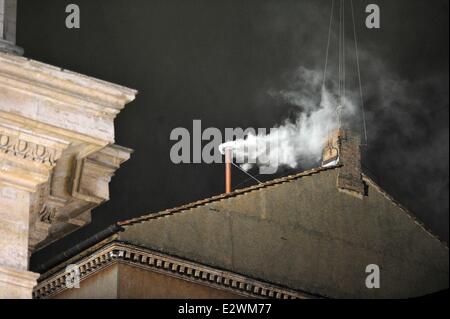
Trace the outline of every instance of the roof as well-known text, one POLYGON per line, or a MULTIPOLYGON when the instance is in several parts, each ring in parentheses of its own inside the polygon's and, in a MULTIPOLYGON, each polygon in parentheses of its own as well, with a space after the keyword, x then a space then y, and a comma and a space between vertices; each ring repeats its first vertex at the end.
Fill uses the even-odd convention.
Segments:
MULTIPOLYGON (((158 212, 150 213, 134 218, 118 222, 117 225, 122 226, 127 226, 153 219, 156 219, 168 216, 222 200, 247 194, 261 189, 278 185, 296 180, 306 176, 311 176, 327 170, 332 170, 341 167, 341 164, 336 164, 334 165, 322 166, 271 180, 247 187, 235 190, 229 193, 225 193, 196 201, 183 205, 171 208, 158 212)), ((364 173, 362 173, 362 177, 365 182, 369 183, 381 194, 392 203, 400 208, 431 236, 439 241, 448 248, 448 243, 435 234, 412 212, 384 190, 371 177, 364 173)))
POLYGON ((151 220, 169 216, 201 206, 246 194, 265 188, 274 186, 289 182, 307 176, 311 176, 318 173, 336 168, 342 165, 338 165, 315 168, 261 183, 241 189, 237 189, 232 192, 222 194, 183 205, 158 212, 150 213, 134 218, 118 222, 90 237, 73 247, 51 258, 44 263, 36 265, 34 265, 33 270, 39 272, 44 272, 47 274, 49 269, 69 258, 76 255, 80 252, 108 237, 115 233, 123 231, 123 227, 129 226, 151 220))
MULTIPOLYGON (((372 293, 354 286, 362 283, 357 278, 363 264, 377 263, 385 267, 394 267, 395 272, 390 280, 400 286, 410 285, 404 282, 405 277, 423 281, 401 291, 384 291, 382 296, 407 296, 416 295, 448 282, 448 246, 428 231, 416 217, 385 192, 368 176, 361 174, 371 194, 361 199, 337 191, 335 179, 341 165, 320 167, 205 199, 174 208, 119 222, 120 230, 114 230, 118 241, 184 260, 188 260, 201 265, 292 290, 325 297, 368 297, 372 293), (260 201, 267 197, 269 212, 260 212, 260 201), (326 268, 334 263, 334 273, 328 274, 326 268), (322 262, 317 259, 321 256, 326 259, 322 262), (273 200, 280 201, 272 206, 273 200)), ((84 248, 84 252, 77 256, 90 257, 94 250, 84 248)), ((55 273, 57 267, 45 276, 55 273)))
POLYGON ((310 176, 321 172, 334 169, 342 165, 334 165, 332 166, 315 168, 298 173, 275 179, 244 188, 235 190, 229 193, 225 193, 215 196, 197 201, 184 205, 164 210, 160 212, 147 214, 139 217, 118 222, 118 225, 123 226, 127 226, 153 219, 167 216, 201 206, 226 199, 235 197, 249 193, 258 190, 290 182, 306 176, 310 176))
POLYGON ((340 191, 336 183, 341 165, 317 168, 181 206, 118 223, 126 229, 118 235, 120 240, 204 264, 217 269, 224 269, 296 290, 327 297, 408 297, 420 295, 441 286, 448 276, 448 247, 426 229, 416 217, 385 192, 371 179, 363 173, 361 177, 367 188, 365 196, 359 197, 340 191), (391 283, 398 287, 377 291, 368 291, 360 277, 367 265, 373 263, 385 268, 391 283), (405 282, 405 272, 408 277, 421 281, 411 287, 409 282, 405 282))

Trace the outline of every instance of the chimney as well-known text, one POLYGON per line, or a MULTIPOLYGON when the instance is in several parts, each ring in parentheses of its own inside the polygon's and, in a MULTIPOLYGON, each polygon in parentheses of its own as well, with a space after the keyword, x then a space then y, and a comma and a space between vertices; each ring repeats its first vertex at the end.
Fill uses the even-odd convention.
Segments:
POLYGON ((232 191, 231 172, 231 164, 233 159, 232 148, 230 147, 227 148, 226 147, 224 151, 225 155, 225 191, 226 193, 230 193, 232 191))
POLYGON ((342 129, 338 129, 333 132, 330 135, 323 150, 322 159, 322 165, 323 167, 332 166, 336 165, 339 161, 339 152, 340 144, 339 139, 342 133, 342 129))
POLYGON ((331 134, 324 148, 322 160, 322 166, 325 167, 339 164, 337 180, 337 186, 340 191, 345 192, 357 197, 362 198, 365 194, 365 186, 362 179, 360 144, 360 138, 358 135, 347 129, 338 129, 331 134))
POLYGON ((16 45, 16 27, 17 5, 17 0, 0 0, 0 52, 4 52, 19 55, 23 55, 23 49, 17 46, 16 45))

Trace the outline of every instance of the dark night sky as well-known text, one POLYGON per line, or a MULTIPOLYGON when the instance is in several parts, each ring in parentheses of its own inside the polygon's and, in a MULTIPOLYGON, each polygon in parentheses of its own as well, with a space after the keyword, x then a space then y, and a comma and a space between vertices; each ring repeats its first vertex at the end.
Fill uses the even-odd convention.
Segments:
MULTIPOLYGON (((170 162, 169 153, 172 143, 168 137, 174 127, 192 128, 192 119, 201 119, 203 127, 272 127, 292 115, 293 107, 287 103, 274 100, 267 92, 287 87, 291 73, 300 66, 318 69, 322 68, 325 56, 330 0, 298 1, 176 0, 80 0, 72 1, 50 0, 19 0, 17 43, 24 48, 27 57, 140 90, 137 99, 126 107, 116 120, 116 143, 136 150, 132 158, 119 170, 110 185, 111 200, 94 210, 92 224, 36 254, 36 260, 42 260, 118 221, 186 203, 223 192, 223 165, 191 164, 175 165, 170 162), (79 4, 81 11, 81 30, 65 28, 65 6, 70 3, 79 4)), ((448 0, 361 1, 355 0, 356 19, 362 65, 361 69, 368 114, 369 147, 365 148, 363 165, 379 184, 412 211, 436 234, 448 241, 449 218, 448 173, 449 150, 448 99, 448 0), (365 5, 375 3, 381 7, 381 30, 367 29, 364 25, 365 5)), ((235 185, 247 178, 236 172, 235 185)), ((332 55, 338 50, 332 46, 332 55)))

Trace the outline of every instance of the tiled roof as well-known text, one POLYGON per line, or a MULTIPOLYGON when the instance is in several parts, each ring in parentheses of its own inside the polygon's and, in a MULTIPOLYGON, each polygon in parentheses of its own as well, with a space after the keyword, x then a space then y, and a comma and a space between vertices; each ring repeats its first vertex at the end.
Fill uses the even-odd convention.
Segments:
POLYGON ((143 222, 147 220, 154 219, 170 215, 187 210, 225 199, 235 197, 261 189, 293 181, 306 176, 310 176, 325 171, 334 169, 342 165, 335 165, 333 166, 316 168, 272 180, 245 188, 235 190, 230 193, 226 193, 201 200, 177 207, 168 209, 157 213, 151 213, 135 218, 119 222, 118 225, 125 226, 143 222))
POLYGON ((415 223, 420 227, 427 233, 432 237, 440 242, 444 246, 448 249, 448 243, 443 240, 429 229, 426 226, 422 221, 417 218, 417 216, 404 206, 385 191, 370 177, 363 173, 362 175, 363 181, 369 184, 379 192, 383 196, 392 203, 398 207, 415 223))
MULTIPOLYGON (((239 196, 258 190, 293 181, 306 176, 310 176, 325 171, 335 169, 343 165, 340 164, 324 167, 319 167, 282 177, 241 189, 237 189, 230 193, 225 193, 215 196, 190 203, 180 206, 164 210, 159 212, 147 214, 136 218, 122 221, 117 223, 120 226, 128 226, 139 223, 172 215, 181 212, 222 200, 239 196)), ((418 219, 417 216, 410 211, 386 192, 369 176, 363 173, 362 172, 362 177, 365 182, 369 183, 380 193, 387 199, 407 214, 410 218, 430 235, 442 243, 448 250, 448 244, 424 225, 423 222, 418 219)))

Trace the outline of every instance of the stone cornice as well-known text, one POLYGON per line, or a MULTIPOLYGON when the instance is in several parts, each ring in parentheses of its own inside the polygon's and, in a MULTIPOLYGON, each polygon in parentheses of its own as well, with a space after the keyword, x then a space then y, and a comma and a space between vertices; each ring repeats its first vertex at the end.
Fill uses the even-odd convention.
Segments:
POLYGON ((94 144, 105 146, 109 143, 114 143, 114 119, 127 103, 134 100, 137 91, 104 81, 92 78, 22 57, 0 53, 0 119, 20 123, 26 121, 26 125, 40 128, 72 140, 77 139, 85 140, 85 136, 90 137, 94 144))
MULTIPOLYGON (((115 146, 114 119, 127 103, 134 100, 137 91, 21 57, 0 52, 0 238, 0 260, 10 260, 24 268, 26 256, 35 251, 90 222, 92 209, 109 199, 109 182, 121 163, 129 159, 131 150, 115 146), (19 237, 16 233, 21 234, 18 243, 13 243, 19 237)), ((5 0, 8 6, 15 5, 15 0, 5 0)), ((9 9, 9 19, 13 18, 9 9)))
POLYGON ((35 288, 33 294, 34 298, 49 298, 67 289, 65 285, 67 274, 63 268, 70 263, 79 266, 81 285, 83 280, 116 263, 122 263, 200 284, 223 290, 230 291, 242 296, 257 298, 301 299, 318 297, 312 295, 282 287, 227 271, 217 269, 204 265, 133 245, 121 242, 113 241, 100 248, 93 253, 78 260, 73 258, 57 267, 62 269, 55 273, 51 270, 49 275, 44 274, 40 277, 43 278, 35 288))
POLYGON ((30 203, 29 248, 34 251, 90 222, 92 209, 109 199, 109 181, 121 164, 130 158, 131 150, 114 145, 115 138, 114 119, 127 103, 134 100, 137 91, 121 86, 65 70, 32 60, 0 52, 0 185, 15 187, 32 193, 30 203))
POLYGON ((0 81, 6 85, 13 85, 16 89, 20 89, 50 98, 55 98, 58 102, 65 101, 69 104, 80 104, 76 101, 81 101, 84 108, 105 114, 116 115, 125 105, 133 100, 138 91, 83 75, 29 59, 17 56, 5 54, 0 54, 0 81))

